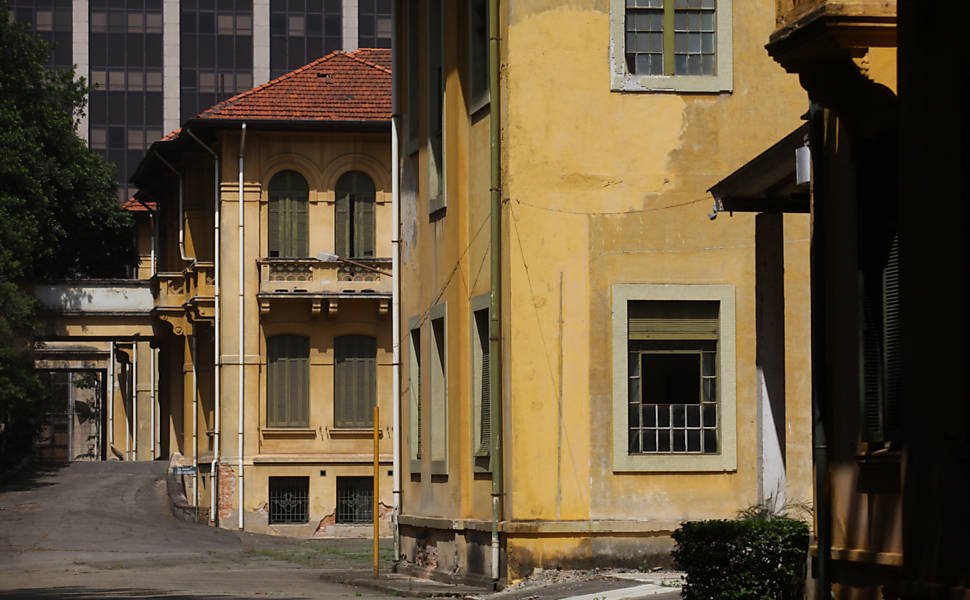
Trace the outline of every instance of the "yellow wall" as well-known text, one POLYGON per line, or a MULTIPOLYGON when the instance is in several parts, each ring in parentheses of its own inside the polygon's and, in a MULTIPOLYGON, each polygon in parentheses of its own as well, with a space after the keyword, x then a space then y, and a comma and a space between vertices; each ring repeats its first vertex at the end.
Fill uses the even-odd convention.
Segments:
MULTIPOLYGON (((622 520, 639 535, 671 530, 680 520, 729 516, 758 501, 755 306, 755 217, 739 213, 708 220, 713 199, 705 190, 798 126, 808 102, 796 79, 781 72, 762 47, 775 25, 771 1, 733 2, 734 92, 715 94, 621 93, 610 91, 607 45, 610 38, 608 2, 521 1, 503 6, 502 59, 503 338, 505 379, 505 520, 577 521, 573 530, 508 533, 511 577, 551 557, 564 562, 611 551, 595 539, 610 535, 609 527, 591 536, 578 533, 605 520, 622 520), (724 473, 617 473, 613 469, 611 285, 619 283, 729 284, 736 290, 737 469, 724 473)), ((405 158, 402 176, 402 319, 422 316, 437 302, 448 302, 449 386, 449 469, 447 478, 432 476, 426 459, 419 478, 404 481, 404 515, 489 520, 490 479, 473 471, 469 300, 488 291, 488 115, 468 117, 464 94, 464 16, 450 4, 446 14, 445 166, 449 205, 444 215, 428 218, 426 193, 426 150, 405 158)), ((784 221, 787 356, 788 496, 793 501, 810 499, 810 435, 808 251, 808 216, 791 214, 784 221)), ((422 331, 423 393, 427 402, 430 343, 427 324, 422 331)), ((408 328, 402 325, 402 353, 408 346, 408 328)), ((405 401, 409 374, 401 373, 405 401)))

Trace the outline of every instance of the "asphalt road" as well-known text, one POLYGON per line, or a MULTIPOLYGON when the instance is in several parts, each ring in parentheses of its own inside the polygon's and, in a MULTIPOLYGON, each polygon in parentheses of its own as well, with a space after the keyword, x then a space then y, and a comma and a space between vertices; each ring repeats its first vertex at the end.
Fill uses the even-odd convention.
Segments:
POLYGON ((268 598, 388 598, 382 593, 321 581, 321 571, 366 570, 371 560, 368 540, 306 541, 235 532, 177 521, 169 513, 165 491, 165 463, 104 462, 37 469, 0 487, 0 599, 50 600, 137 599, 162 598, 190 600, 268 598))

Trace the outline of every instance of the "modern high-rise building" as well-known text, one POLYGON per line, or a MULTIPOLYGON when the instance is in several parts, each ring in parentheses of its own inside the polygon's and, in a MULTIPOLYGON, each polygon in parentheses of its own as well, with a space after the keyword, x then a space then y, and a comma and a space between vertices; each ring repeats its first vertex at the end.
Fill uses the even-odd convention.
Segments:
POLYGON ((383 0, 9 0, 12 20, 30 23, 40 38, 53 44, 49 64, 56 69, 76 66, 78 75, 84 76, 95 88, 89 95, 88 111, 79 126, 79 135, 116 167, 120 199, 127 199, 133 191, 126 181, 150 144, 192 117, 220 101, 279 76, 337 49, 352 50, 361 47, 391 48, 391 1, 383 0))

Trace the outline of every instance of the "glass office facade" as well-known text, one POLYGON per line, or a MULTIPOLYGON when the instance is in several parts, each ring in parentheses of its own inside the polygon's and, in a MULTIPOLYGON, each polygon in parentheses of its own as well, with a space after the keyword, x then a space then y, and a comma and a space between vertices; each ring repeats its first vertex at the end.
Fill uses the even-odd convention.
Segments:
POLYGON ((253 88, 253 0, 182 0, 181 4, 180 25, 180 121, 184 122, 217 103, 238 93, 253 88))
POLYGON ((343 49, 342 19, 343 9, 341 0, 270 0, 270 77, 275 78, 302 66, 333 51, 343 49))
POLYGON ((391 10, 391 0, 359 0, 358 9, 358 48, 391 48, 392 19, 391 10))

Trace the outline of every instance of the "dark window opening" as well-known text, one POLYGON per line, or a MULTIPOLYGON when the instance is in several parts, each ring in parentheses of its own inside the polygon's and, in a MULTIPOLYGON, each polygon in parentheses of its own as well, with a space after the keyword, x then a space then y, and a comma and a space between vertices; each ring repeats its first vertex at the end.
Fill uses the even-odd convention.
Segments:
POLYGON ((336 523, 357 524, 373 523, 373 481, 371 477, 337 477, 336 487, 337 491, 336 523))
POLYGON ((309 477, 269 477, 269 524, 296 524, 308 522, 308 495, 309 477))

